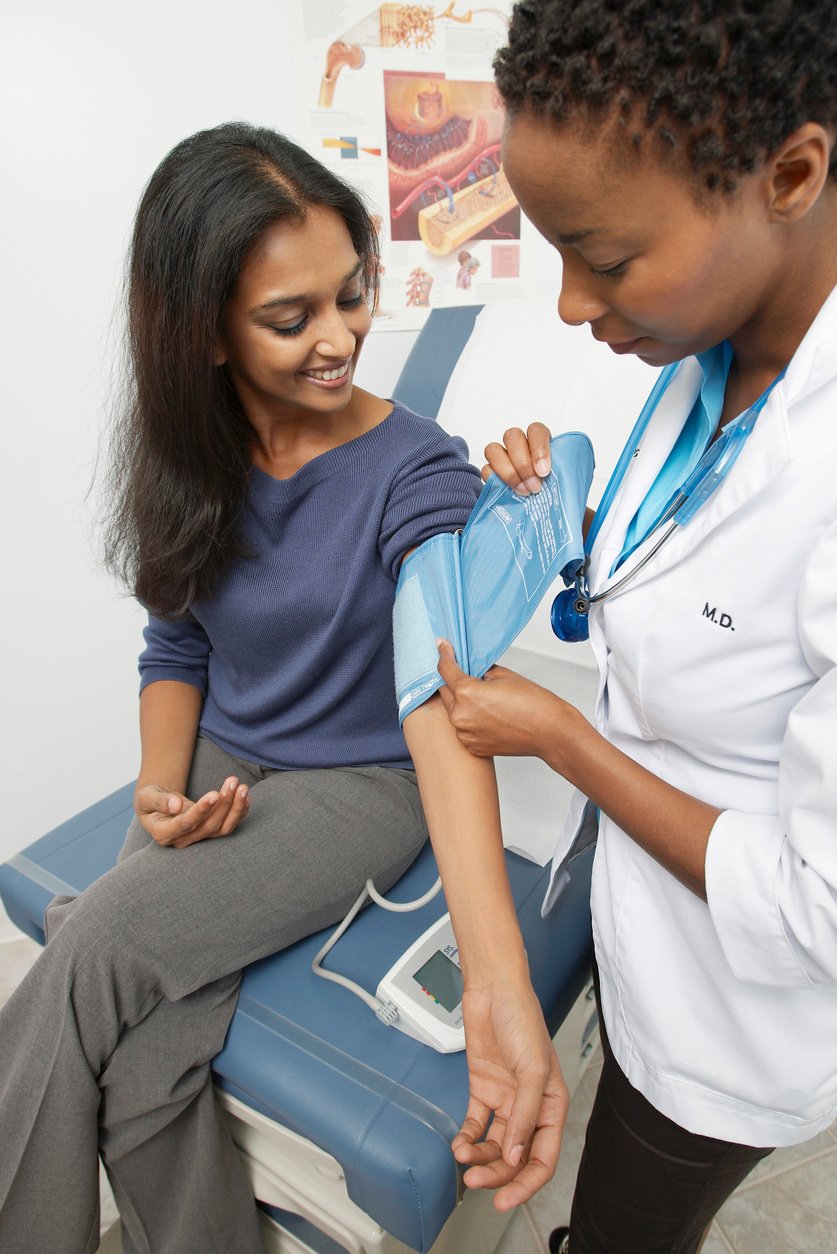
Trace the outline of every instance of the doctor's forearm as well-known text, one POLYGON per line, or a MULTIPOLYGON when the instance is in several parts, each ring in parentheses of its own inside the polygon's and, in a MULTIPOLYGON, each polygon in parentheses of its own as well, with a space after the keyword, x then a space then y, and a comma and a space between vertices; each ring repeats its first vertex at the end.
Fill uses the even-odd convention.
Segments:
POLYGON ((635 841, 688 888, 702 899, 706 899, 705 863, 708 841, 720 810, 671 786, 609 743, 577 710, 560 721, 560 730, 544 736, 542 756, 547 763, 576 786, 635 841))

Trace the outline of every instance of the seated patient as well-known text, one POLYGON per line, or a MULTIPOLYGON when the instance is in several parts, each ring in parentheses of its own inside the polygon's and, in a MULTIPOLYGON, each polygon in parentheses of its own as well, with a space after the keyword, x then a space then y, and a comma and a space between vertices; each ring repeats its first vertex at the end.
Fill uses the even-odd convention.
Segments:
POLYGON ((138 209, 130 260, 129 315, 131 394, 114 442, 109 560, 150 612, 140 664, 142 755, 133 820, 118 865, 77 899, 58 899, 48 908, 46 949, 0 1016, 0 1249, 6 1254, 87 1254, 98 1246, 97 1154, 102 1156, 122 1216, 124 1254, 255 1254, 261 1247, 256 1211, 233 1145, 213 1103, 210 1070, 235 1008, 242 967, 342 918, 369 876, 384 890, 408 868, 427 836, 412 763, 398 725, 393 689, 391 611, 400 560, 431 535, 464 525, 481 485, 462 443, 403 407, 354 387, 354 374, 375 302, 378 258, 375 230, 359 197, 299 147, 269 130, 229 123, 179 143, 153 175, 138 209))

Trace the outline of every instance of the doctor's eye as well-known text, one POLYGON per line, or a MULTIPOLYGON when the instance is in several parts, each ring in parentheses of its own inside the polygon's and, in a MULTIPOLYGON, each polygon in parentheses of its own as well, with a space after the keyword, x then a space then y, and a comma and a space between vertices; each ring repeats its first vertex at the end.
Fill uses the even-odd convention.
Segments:
POLYGON ((616 277, 622 274, 626 271, 629 262, 626 260, 607 268, 597 268, 591 265, 589 266, 590 272, 598 277, 616 277))

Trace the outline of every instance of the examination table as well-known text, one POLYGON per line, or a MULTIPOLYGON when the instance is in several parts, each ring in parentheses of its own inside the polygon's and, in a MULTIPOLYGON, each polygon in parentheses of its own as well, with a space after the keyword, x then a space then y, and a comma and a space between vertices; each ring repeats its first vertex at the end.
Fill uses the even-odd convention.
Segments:
MULTIPOLYGON (((442 1055, 378 1021, 359 998, 311 974, 311 961, 327 934, 321 932, 247 969, 227 1040, 214 1066, 218 1099, 231 1115, 233 1131, 263 1210, 265 1245, 269 1251, 318 1251, 322 1254, 389 1254, 409 1250, 467 1254, 491 1254, 504 1224, 485 1195, 469 1195, 457 1210, 464 1189, 449 1146, 467 1107, 467 1075, 464 1053, 442 1055)), ((571 1089, 595 1034, 595 1009, 589 994, 590 956, 589 890, 592 848, 573 862, 572 875, 554 910, 544 920, 540 912, 550 870, 507 851, 508 868, 535 988, 552 1032, 561 1031, 556 1043, 571 1089)), ((0 868, 0 894, 14 923, 41 943, 44 908, 55 894, 77 894, 114 863, 131 816, 132 785, 127 785, 50 832, 0 868)), ((442 894, 413 914, 392 914, 373 906, 362 912, 325 963, 374 991, 381 976, 418 935, 446 910, 442 894)), ((471 331, 477 307, 435 312, 419 338, 395 391, 409 406, 435 417, 452 367, 471 331)), ((521 668, 562 689, 590 713, 595 678, 588 668, 518 650, 521 668)), ((421 896, 437 875, 429 846, 389 895, 401 901, 421 896)))

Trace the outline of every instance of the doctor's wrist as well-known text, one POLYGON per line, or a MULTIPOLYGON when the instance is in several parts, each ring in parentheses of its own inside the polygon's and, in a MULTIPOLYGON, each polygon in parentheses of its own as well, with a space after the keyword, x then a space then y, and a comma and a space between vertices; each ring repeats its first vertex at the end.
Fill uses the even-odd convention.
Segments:
POLYGON ((596 746, 602 739, 600 734, 577 708, 555 695, 547 720, 534 729, 535 746, 533 750, 534 755, 539 757, 553 770, 574 782, 570 773, 577 765, 579 753, 596 752, 596 746))

